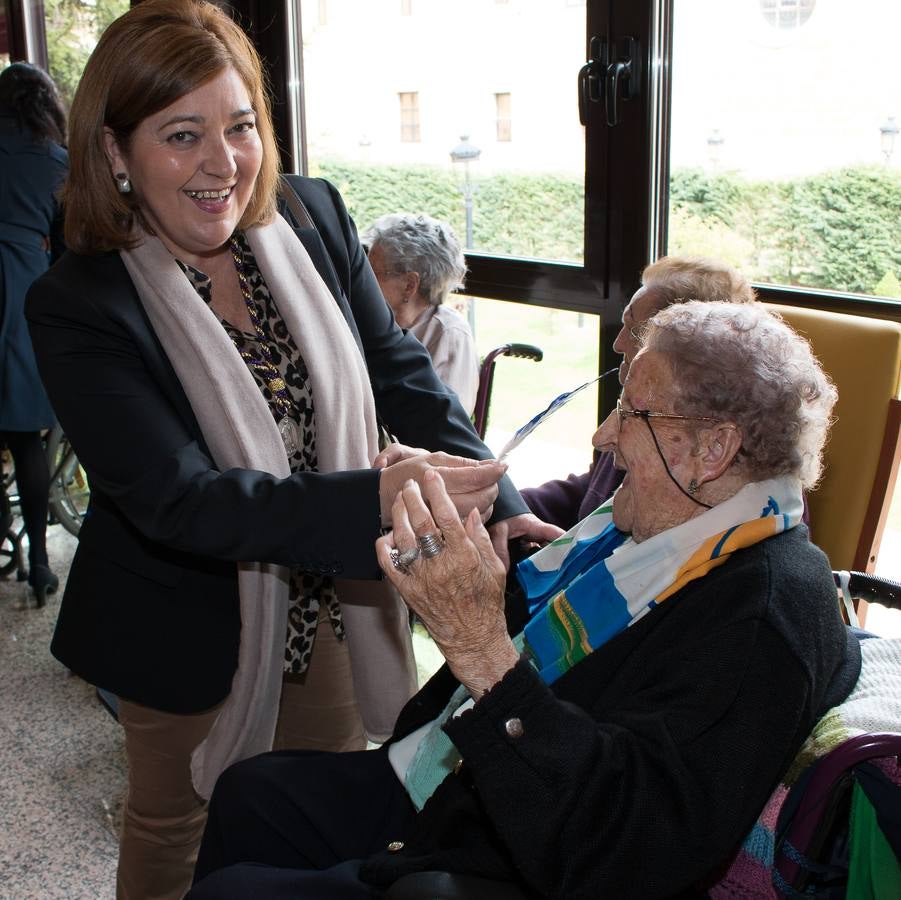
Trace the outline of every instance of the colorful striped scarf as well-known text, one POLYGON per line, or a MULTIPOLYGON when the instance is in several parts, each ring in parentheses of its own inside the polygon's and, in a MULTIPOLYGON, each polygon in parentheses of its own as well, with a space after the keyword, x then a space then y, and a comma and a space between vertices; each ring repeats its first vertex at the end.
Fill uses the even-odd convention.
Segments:
POLYGON ((790 476, 748 484, 733 496, 697 517, 639 543, 612 525, 613 498, 561 537, 519 564, 517 574, 528 601, 531 618, 524 630, 525 651, 545 682, 550 684, 609 639, 630 626, 689 583, 724 563, 735 550, 745 548, 800 523, 803 507, 800 483, 790 476))
MULTIPOLYGON (((799 524, 803 509, 801 487, 797 479, 785 477, 747 485, 733 497, 692 520, 637 544, 612 525, 612 498, 559 539, 519 564, 517 575, 524 588, 532 617, 514 643, 529 659, 546 683, 552 683, 573 665, 689 583, 725 562, 733 552, 799 524)), ((437 719, 397 744, 416 743, 409 767, 395 767, 416 808, 420 809, 460 759, 460 753, 440 726, 472 699, 461 684, 437 719)))

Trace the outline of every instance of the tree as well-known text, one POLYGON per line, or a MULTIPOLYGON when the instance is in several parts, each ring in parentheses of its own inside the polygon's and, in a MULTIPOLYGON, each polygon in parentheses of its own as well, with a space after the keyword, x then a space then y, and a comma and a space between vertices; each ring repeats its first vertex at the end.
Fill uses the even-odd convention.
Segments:
POLYGON ((44 0, 44 7, 50 74, 54 79, 67 106, 70 105, 85 65, 100 35, 111 22, 128 10, 130 0, 44 0))

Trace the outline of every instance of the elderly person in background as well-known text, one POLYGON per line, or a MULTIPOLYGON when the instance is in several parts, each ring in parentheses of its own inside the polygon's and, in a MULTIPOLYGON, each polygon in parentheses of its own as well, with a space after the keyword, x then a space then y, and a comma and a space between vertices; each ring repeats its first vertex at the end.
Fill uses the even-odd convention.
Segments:
MULTIPOLYGON (((623 312, 621 328, 613 344, 614 349, 623 356, 619 371, 619 381, 623 384, 638 347, 638 335, 643 324, 657 312, 672 304, 692 299, 711 302, 748 303, 755 301, 755 294, 749 283, 737 270, 718 260, 701 257, 663 257, 645 268, 641 277, 641 286, 635 293, 623 312)), ((522 495, 532 511, 538 518, 567 529, 592 512, 621 482, 624 473, 614 465, 613 453, 596 452, 589 471, 581 475, 570 475, 567 479, 553 480, 536 487, 522 490, 522 495)))
POLYGON ((463 286, 466 266, 462 248, 450 226, 427 215, 389 214, 378 219, 363 235, 363 241, 369 248, 369 259, 383 293, 401 328, 408 329, 428 350, 440 379, 457 394, 464 408, 471 415, 475 406, 479 376, 479 363, 472 333, 466 320, 450 307, 443 305, 450 292, 463 286))
POLYGON ((836 393, 803 339, 760 305, 687 302, 661 311, 651 321, 627 374, 622 399, 594 436, 595 447, 611 453, 626 476, 612 501, 519 566, 524 596, 505 598, 504 570, 476 514, 460 522, 438 476, 407 484, 394 503, 392 533, 378 540, 379 564, 432 634, 448 663, 403 710, 387 748, 355 755, 265 755, 232 768, 217 785, 198 864, 199 881, 190 900, 254 896, 308 898, 327 896, 322 885, 342 884, 341 897, 379 898, 381 889, 409 871, 444 870, 518 883, 530 896, 580 900, 697 896, 739 845, 817 720, 851 691, 860 670, 860 646, 840 618, 829 562, 800 525, 802 488, 816 482, 836 393), (341 785, 338 801, 328 785, 341 785))
POLYGON ((400 602, 362 606, 347 601, 347 580, 379 577, 373 542, 390 521, 394 496, 406 482, 440 466, 463 515, 474 508, 536 525, 510 482, 496 485, 504 470, 479 440, 458 400, 438 379, 422 346, 394 324, 338 191, 322 180, 289 178, 315 228, 277 214, 278 157, 260 60, 250 40, 222 9, 204 0, 144 0, 107 27, 87 63, 72 106, 65 230, 69 252, 30 288, 26 309, 40 372, 58 416, 91 480, 91 498, 50 649, 76 674, 118 696, 129 768, 117 887, 119 898, 180 898, 188 887, 212 784, 227 764, 273 746, 351 749, 385 737, 416 684, 406 609, 400 602), (375 469, 378 416, 403 442, 442 451, 375 469))

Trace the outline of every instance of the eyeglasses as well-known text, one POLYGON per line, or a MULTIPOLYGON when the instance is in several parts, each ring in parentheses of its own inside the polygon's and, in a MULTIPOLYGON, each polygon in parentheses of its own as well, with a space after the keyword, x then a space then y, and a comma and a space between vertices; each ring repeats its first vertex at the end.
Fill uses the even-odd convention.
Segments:
POLYGON ((378 280, 379 279, 397 277, 407 274, 406 272, 386 270, 380 270, 372 269, 378 280))
POLYGON ((699 421, 720 422, 717 418, 701 416, 691 416, 672 414, 668 414, 639 409, 629 409, 623 407, 620 399, 618 399, 616 405, 617 414, 620 427, 629 417, 642 419, 648 422, 653 418, 662 419, 685 420, 699 421))

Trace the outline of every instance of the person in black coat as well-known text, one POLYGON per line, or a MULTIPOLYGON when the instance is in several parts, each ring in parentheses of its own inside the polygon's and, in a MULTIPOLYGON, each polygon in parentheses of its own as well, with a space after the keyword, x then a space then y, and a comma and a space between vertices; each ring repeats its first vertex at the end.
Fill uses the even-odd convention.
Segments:
POLYGON ((373 542, 390 522, 392 499, 403 484, 439 467, 463 515, 476 508, 535 538, 557 534, 534 518, 477 436, 454 395, 440 383, 421 345, 395 325, 337 190, 321 181, 292 176, 277 207, 278 158, 259 57, 245 34, 218 6, 202 0, 145 0, 108 26, 89 59, 71 108, 71 172, 65 190, 67 254, 29 291, 27 313, 39 368, 62 424, 90 480, 91 492, 51 651, 78 675, 116 695, 130 765, 118 875, 118 897, 181 898, 189 883, 212 783, 226 764, 272 746, 276 734, 291 733, 292 745, 349 749, 386 737, 398 710, 416 687, 407 616, 401 603, 355 590, 350 580, 379 578, 373 542), (376 469, 379 419, 406 444, 438 451, 376 469))
POLYGON ((0 443, 8 446, 14 463, 24 525, 28 540, 28 581, 41 607, 47 595, 58 588, 58 578, 50 569, 46 546, 46 530, 48 515, 49 473, 40 432, 55 425, 55 416, 39 375, 23 311, 27 288, 64 251, 60 207, 57 195, 67 171, 66 115, 55 84, 44 71, 28 63, 17 62, 0 72, 0 443))
POLYGON ((805 341, 759 304, 690 303, 668 307, 653 317, 628 373, 621 402, 595 433, 594 446, 612 453, 626 477, 612 501, 518 567, 522 591, 505 597, 505 571, 476 515, 461 523, 437 475, 406 486, 395 502, 392 533, 379 539, 379 563, 434 638, 448 662, 403 709, 387 747, 354 755, 269 753, 229 768, 214 791, 190 900, 377 898, 403 874, 437 870, 513 883, 527 896, 571 900, 701 897, 727 866, 817 721, 849 695, 861 669, 860 645, 840 617, 830 565, 801 522, 803 488, 816 482, 836 394, 805 341))

